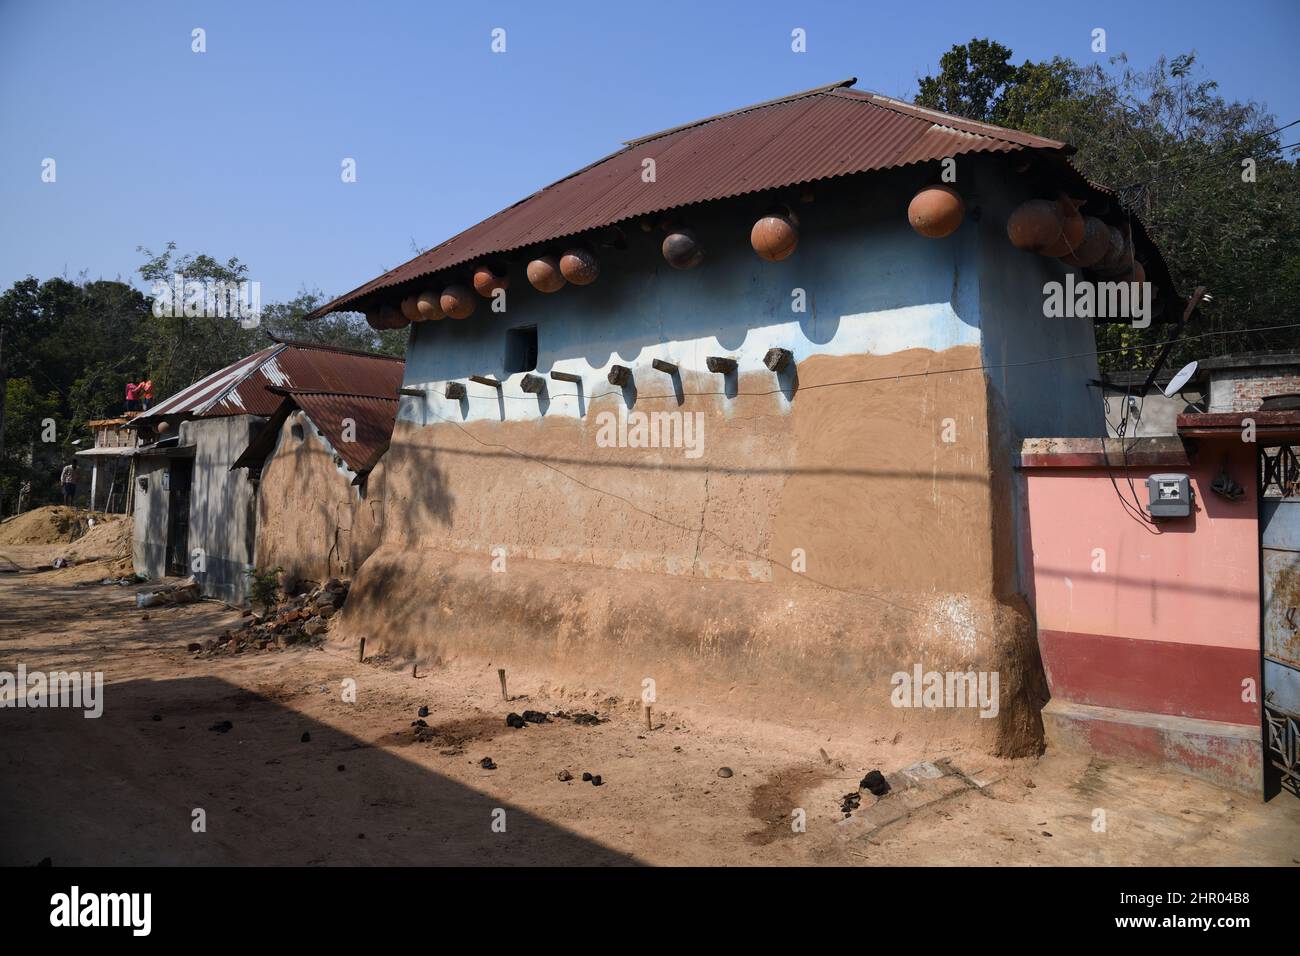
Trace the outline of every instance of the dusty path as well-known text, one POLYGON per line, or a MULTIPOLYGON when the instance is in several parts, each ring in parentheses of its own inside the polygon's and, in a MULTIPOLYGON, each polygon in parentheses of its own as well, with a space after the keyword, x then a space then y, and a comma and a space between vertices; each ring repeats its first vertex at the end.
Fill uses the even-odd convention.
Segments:
POLYGON ((927 752, 920 742, 840 739, 819 729, 735 723, 719 709, 662 713, 648 734, 631 703, 582 689, 554 687, 545 674, 511 669, 512 702, 501 701, 495 668, 508 662, 454 661, 412 678, 409 661, 355 660, 356 648, 340 645, 195 658, 185 644, 216 636, 238 616, 217 603, 136 611, 132 589, 75 582, 99 574, 76 568, 42 575, 0 573, 0 670, 92 669, 105 672, 105 714, 90 720, 73 711, 0 709, 0 864, 78 864, 794 864, 1296 864, 1300 859, 1300 801, 1282 797, 1265 806, 1178 776, 1066 757, 1000 764, 968 754, 927 752), (919 760, 945 758, 1001 779, 934 802, 870 836, 863 814, 843 823, 838 801, 873 766, 891 772, 919 760), (507 710, 599 710, 610 722, 588 728, 564 720, 514 731, 503 724, 507 710), (417 742, 411 725, 421 704, 429 706, 433 740, 417 742), (790 829, 793 808, 806 810, 806 833, 790 829), (206 833, 192 832, 193 810, 206 811, 206 833), (344 680, 356 681, 356 703, 343 700, 344 680), (580 780, 583 770, 602 775, 600 788, 580 780), (1093 830, 1098 808, 1106 811, 1106 832, 1093 830), (505 833, 492 830, 496 810, 504 810, 505 833), (208 729, 224 720, 234 725, 226 734, 208 729), (489 755, 498 770, 478 766, 489 755))

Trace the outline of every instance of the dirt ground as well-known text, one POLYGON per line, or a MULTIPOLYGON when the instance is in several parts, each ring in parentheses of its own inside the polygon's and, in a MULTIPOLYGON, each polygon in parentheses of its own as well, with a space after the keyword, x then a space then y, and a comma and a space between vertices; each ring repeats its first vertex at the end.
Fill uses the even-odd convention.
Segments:
MULTIPOLYGON (((976 865, 1152 864, 1157 865, 1300 864, 1300 802, 1285 794, 1265 805, 1178 775, 1061 754, 1004 763, 961 752, 931 752, 923 740, 847 738, 833 728, 738 722, 721 702, 663 709, 647 733, 636 700, 613 697, 605 690, 556 685, 551 675, 514 668, 509 661, 422 662, 415 677, 409 660, 357 659, 357 647, 330 640, 322 646, 196 656, 185 645, 219 635, 239 614, 215 602, 137 611, 132 586, 101 585, 110 561, 57 571, 0 573, 0 671, 102 670, 105 680, 103 717, 90 720, 73 710, 0 708, 0 864, 223 864, 976 865), (946 761, 985 786, 964 786, 921 801, 899 792, 845 820, 839 804, 870 768, 891 773, 921 760, 946 761), (506 727, 505 713, 527 709, 597 712, 609 721, 592 727, 561 719, 520 729, 506 727), (873 825, 881 808, 915 806, 885 826, 873 825), (496 670, 507 667, 512 700, 502 701, 496 670), (430 709, 423 741, 412 726, 421 705, 430 709), (797 808, 807 816, 805 833, 791 828, 797 808), (194 810, 206 816, 206 832, 193 832, 194 810), (346 680, 356 681, 356 702, 343 699, 346 680), (580 780, 584 771, 602 776, 598 787, 580 780)), ((0 568, 32 567, 54 552, 50 548, 0 546, 0 568)))

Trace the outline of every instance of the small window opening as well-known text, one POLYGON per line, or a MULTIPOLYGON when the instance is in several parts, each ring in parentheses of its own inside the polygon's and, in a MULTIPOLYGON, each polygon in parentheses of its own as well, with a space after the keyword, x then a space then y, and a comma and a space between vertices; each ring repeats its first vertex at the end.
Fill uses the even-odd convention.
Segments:
POLYGON ((538 342, 536 325, 507 330, 505 368, 507 374, 536 370, 538 358, 538 342))

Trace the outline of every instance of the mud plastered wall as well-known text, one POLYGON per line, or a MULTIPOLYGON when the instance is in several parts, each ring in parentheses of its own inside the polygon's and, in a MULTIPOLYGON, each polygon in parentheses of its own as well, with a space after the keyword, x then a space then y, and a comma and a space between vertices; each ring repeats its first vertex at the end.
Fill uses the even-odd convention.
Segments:
POLYGON ((801 214, 805 238, 791 260, 775 265, 754 258, 735 209, 700 219, 698 229, 716 255, 691 273, 675 273, 657 259, 656 241, 631 238, 625 266, 614 256, 598 284, 548 297, 512 286, 509 314, 419 326, 408 356, 407 384, 427 393, 404 401, 385 465, 381 544, 360 569, 340 627, 398 653, 528 660, 635 697, 644 677, 654 677, 663 700, 711 700, 758 713, 779 709, 883 728, 912 726, 927 734, 1004 753, 1026 753, 1040 744, 1041 667, 1023 603, 1005 585, 1015 577, 1010 533, 995 531, 994 475, 1010 465, 990 459, 990 383, 981 366, 981 301, 974 229, 934 243, 910 233, 902 213, 909 193, 854 195, 801 214), (895 707, 893 676, 925 671, 997 673, 998 713, 982 718, 973 707, 895 707), (581 376, 582 385, 551 380, 542 396, 527 395, 501 357, 507 328, 537 324, 540 373, 555 369, 581 376), (700 447, 632 447, 632 415, 659 413, 693 417, 700 447), (499 376, 502 389, 468 382, 465 400, 447 401, 444 384, 474 374, 499 376), (793 369, 777 376, 760 364, 770 346, 793 351, 793 369), (736 357, 740 373, 726 377, 705 370, 710 354, 736 357), (604 376, 615 363, 634 369, 630 385, 611 387, 604 376), (802 288, 817 304, 793 313, 791 290, 802 288), (652 368, 654 357, 678 366, 676 375, 652 368))
POLYGON ((283 568, 283 580, 288 586, 302 579, 322 582, 334 576, 350 576, 358 563, 369 553, 368 549, 358 556, 354 551, 353 531, 358 510, 369 507, 364 492, 352 484, 354 474, 336 460, 335 450, 301 411, 289 415, 280 427, 274 449, 263 464, 258 494, 258 525, 255 563, 259 569, 283 568))

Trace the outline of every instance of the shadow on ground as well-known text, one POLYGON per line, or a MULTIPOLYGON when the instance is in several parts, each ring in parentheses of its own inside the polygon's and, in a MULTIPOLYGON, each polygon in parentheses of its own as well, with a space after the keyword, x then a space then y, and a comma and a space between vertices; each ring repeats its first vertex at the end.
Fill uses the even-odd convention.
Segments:
POLYGON ((55 865, 630 865, 638 861, 286 708, 268 698, 213 677, 162 681, 140 680, 105 685, 103 717, 86 720, 77 709, 0 710, 0 865, 32 865, 48 856, 55 865), (192 832, 195 808, 206 811, 206 833, 192 832), (493 832, 494 810, 504 810, 505 833, 493 832), (224 720, 234 724, 225 734, 209 729, 224 720))

